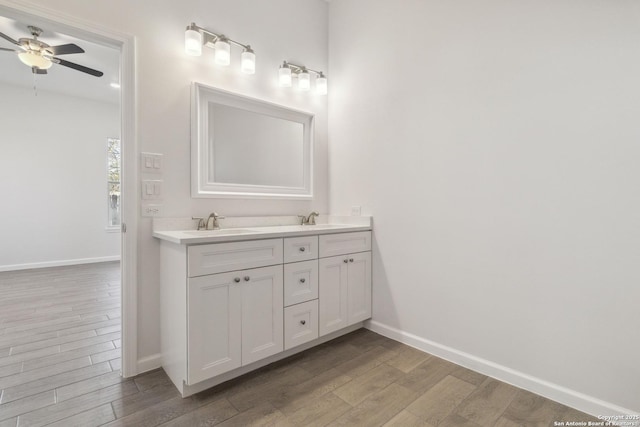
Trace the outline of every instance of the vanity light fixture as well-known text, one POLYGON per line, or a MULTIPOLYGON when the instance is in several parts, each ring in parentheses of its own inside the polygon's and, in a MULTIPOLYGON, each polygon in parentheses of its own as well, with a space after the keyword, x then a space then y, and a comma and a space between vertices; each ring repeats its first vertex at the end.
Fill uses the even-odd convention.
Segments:
POLYGON ((298 81, 298 89, 302 91, 309 91, 311 88, 311 73, 315 74, 315 92, 319 95, 326 95, 328 91, 327 79, 323 72, 310 69, 302 65, 294 64, 285 60, 279 69, 279 85, 282 87, 292 87, 292 77, 297 77, 298 81))
POLYGON ((292 73, 291 69, 287 63, 286 60, 283 65, 279 67, 279 85, 282 87, 291 87, 292 85, 292 73))
POLYGON ((231 39, 222 34, 217 34, 198 26, 193 22, 186 27, 185 38, 185 53, 192 56, 201 56, 203 46, 215 49, 214 60, 218 65, 228 66, 231 61, 231 44, 239 46, 243 48, 241 59, 241 71, 246 74, 255 74, 255 54, 250 45, 246 45, 231 39))

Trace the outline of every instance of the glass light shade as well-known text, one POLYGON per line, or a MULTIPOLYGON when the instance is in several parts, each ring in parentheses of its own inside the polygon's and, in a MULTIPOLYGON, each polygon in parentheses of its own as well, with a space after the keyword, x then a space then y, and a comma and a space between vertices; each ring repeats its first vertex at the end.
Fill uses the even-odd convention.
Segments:
POLYGON ((319 95, 327 95, 328 91, 327 78, 323 76, 321 77, 316 78, 316 93, 319 95))
POLYGON ((255 59, 255 55, 252 51, 244 50, 241 55, 241 71, 246 74, 255 74, 255 70, 256 64, 255 59))
POLYGON ((291 87, 292 85, 292 76, 291 69, 287 67, 282 67, 280 68, 279 69, 279 85, 282 87, 291 87))
POLYGON ((310 74, 304 71, 298 74, 298 88, 303 91, 307 91, 310 90, 310 74))
POLYGON ((26 51, 18 54, 20 61, 27 65, 31 67, 36 67, 39 69, 48 69, 52 66, 52 62, 38 53, 36 52, 26 51))
POLYGON ((201 56, 202 52, 202 45, 203 43, 202 38, 202 34, 198 31, 191 29, 187 29, 185 33, 185 54, 192 56, 201 56))
POLYGON ((227 66, 230 64, 230 44, 222 39, 217 40, 214 45, 215 50, 215 54, 214 58, 216 63, 220 65, 227 66))

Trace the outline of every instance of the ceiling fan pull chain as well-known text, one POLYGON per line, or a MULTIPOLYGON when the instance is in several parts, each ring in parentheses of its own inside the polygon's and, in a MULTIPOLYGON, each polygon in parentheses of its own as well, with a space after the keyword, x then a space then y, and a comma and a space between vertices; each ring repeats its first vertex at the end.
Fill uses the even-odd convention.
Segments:
POLYGON ((38 95, 37 86, 36 76, 38 76, 34 73, 33 75, 32 73, 33 79, 33 88, 35 97, 39 96, 38 95))

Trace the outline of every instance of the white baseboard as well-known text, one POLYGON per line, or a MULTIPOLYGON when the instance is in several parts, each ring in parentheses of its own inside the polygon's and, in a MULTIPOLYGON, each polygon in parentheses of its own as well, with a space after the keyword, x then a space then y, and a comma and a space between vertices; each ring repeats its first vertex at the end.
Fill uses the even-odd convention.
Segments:
POLYGON ((161 367, 161 355, 162 354, 158 353, 139 359, 137 363, 137 371, 136 375, 138 375, 161 367))
POLYGON ((524 389, 594 416, 617 414, 637 414, 636 412, 549 382, 492 362, 438 343, 420 337, 394 328, 376 321, 367 321, 364 326, 368 329, 391 339, 398 341, 446 360, 520 388, 524 389))
POLYGON ((0 266, 0 272, 9 271, 23 270, 44 268, 64 266, 87 264, 104 262, 115 261, 120 261, 120 255, 113 256, 90 258, 63 260, 51 261, 35 263, 31 263, 19 264, 0 266))

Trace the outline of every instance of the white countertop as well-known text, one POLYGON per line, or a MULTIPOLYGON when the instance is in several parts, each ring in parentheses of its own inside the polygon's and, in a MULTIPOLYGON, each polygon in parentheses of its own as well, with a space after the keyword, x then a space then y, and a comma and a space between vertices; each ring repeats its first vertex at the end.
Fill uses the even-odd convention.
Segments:
POLYGON ((153 237, 174 243, 187 245, 239 241, 273 238, 305 236, 348 232, 367 231, 372 229, 370 221, 365 221, 368 223, 356 224, 350 224, 328 223, 312 225, 278 225, 272 226, 250 227, 223 228, 215 230, 179 230, 165 231, 153 230, 153 237))

